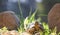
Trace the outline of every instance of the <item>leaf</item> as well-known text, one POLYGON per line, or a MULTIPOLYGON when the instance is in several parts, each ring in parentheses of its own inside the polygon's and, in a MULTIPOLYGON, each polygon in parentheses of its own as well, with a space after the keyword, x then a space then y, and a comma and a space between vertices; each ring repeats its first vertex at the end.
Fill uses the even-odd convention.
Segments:
POLYGON ((0 29, 0 33, 3 32, 5 32, 9 30, 5 27, 4 27, 0 29))
POLYGON ((57 32, 57 27, 56 27, 50 32, 55 33, 57 32))
POLYGON ((24 21, 24 27, 25 31, 27 28, 27 26, 29 22, 28 17, 26 17, 24 21))
POLYGON ((44 35, 49 35, 50 31, 48 24, 47 25, 44 21, 43 25, 44 31, 44 35))
POLYGON ((34 20, 35 22, 35 17, 37 10, 36 8, 36 11, 29 17, 29 21, 31 24, 34 20))
POLYGON ((2 30, 7 30, 7 28, 5 27, 3 27, 2 30))
POLYGON ((47 25, 44 21, 43 24, 44 29, 49 29, 48 23, 47 25))
POLYGON ((57 34, 60 35, 60 32, 57 34))

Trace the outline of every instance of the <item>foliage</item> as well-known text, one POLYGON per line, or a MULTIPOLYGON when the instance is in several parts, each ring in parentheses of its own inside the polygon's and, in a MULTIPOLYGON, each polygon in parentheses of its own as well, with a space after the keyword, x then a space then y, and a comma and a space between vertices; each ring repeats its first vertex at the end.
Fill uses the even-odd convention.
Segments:
MULTIPOLYGON (((32 15, 25 18, 24 21, 22 21, 21 25, 20 25, 20 28, 18 28, 19 33, 21 33, 24 32, 26 28, 27 29, 27 27, 29 25, 29 23, 31 23, 37 20, 35 19, 35 15, 37 11, 31 15, 32 15), (22 26, 22 25, 24 25, 22 26), (23 24, 22 23, 23 23, 23 24)), ((60 32, 59 33, 56 33, 57 32, 57 27, 55 27, 53 30, 49 29, 49 27, 47 23, 45 23, 45 22, 41 23, 43 25, 43 28, 44 30, 43 31, 40 31, 40 35, 60 35, 60 32)), ((0 29, 0 34, 2 32, 8 31, 6 27, 4 27, 0 29)), ((38 19, 41 19, 39 18, 37 19, 38 22, 38 19)))
MULTIPOLYGON (((31 23, 35 21, 35 15, 37 11, 37 8, 36 11, 31 15, 31 13, 29 14, 29 16, 24 19, 23 19, 20 21, 21 22, 20 28, 18 28, 18 30, 19 32, 22 32, 26 30, 29 23, 31 23)), ((31 12, 31 11, 30 12, 31 12)), ((21 19, 21 18, 20 18, 21 19)))
MULTIPOLYGON (((40 22, 41 18, 35 19, 35 14, 36 16, 37 8, 36 11, 31 15, 32 10, 31 12, 30 10, 30 13, 28 17, 24 18, 22 12, 20 5, 20 0, 18 0, 18 4, 20 11, 20 27, 18 29, 19 34, 20 33, 24 32, 27 28, 27 26, 31 23, 36 21, 40 22)), ((41 31, 40 30, 40 35, 60 35, 60 31, 59 33, 55 33, 57 32, 57 28, 56 26, 53 30, 49 29, 49 27, 47 23, 43 22, 44 23, 40 23, 43 25, 43 29, 45 30, 41 31)), ((8 31, 6 27, 4 27, 0 29, 0 33, 3 32, 8 31)))
MULTIPOLYGON (((27 17, 24 19, 23 24, 24 27, 19 26, 21 27, 20 29, 18 29, 18 31, 23 32, 27 29, 27 27, 31 23, 35 21, 39 21, 40 22, 41 18, 35 19, 35 14, 36 14, 37 10, 32 15, 30 14, 30 16, 27 17), (24 29, 24 31, 22 29, 24 29), (21 28, 23 28, 21 29, 21 28)), ((41 23, 43 26, 44 31, 40 31, 40 35, 60 35, 60 32, 59 33, 56 33, 57 32, 57 29, 56 29, 57 27, 54 28, 52 31, 51 29, 50 30, 48 24, 44 22, 43 23, 41 23)), ((22 24, 22 23, 21 23, 22 24)))
POLYGON ((0 29, 0 33, 8 31, 6 27, 4 27, 0 29))

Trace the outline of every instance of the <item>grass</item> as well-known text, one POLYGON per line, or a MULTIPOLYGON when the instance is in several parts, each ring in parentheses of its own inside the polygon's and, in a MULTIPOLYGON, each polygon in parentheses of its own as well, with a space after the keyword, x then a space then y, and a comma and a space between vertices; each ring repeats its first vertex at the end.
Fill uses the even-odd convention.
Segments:
MULTIPOLYGON (((37 19, 35 19, 35 15, 37 11, 37 9, 33 14, 29 16, 24 19, 23 20, 20 26, 20 28, 18 28, 18 32, 21 33, 25 31, 25 28, 26 30, 28 25, 30 25, 28 24, 33 22, 36 21, 40 21, 37 19)), ((41 30, 40 35, 60 35, 60 31, 59 33, 56 33, 57 31, 56 27, 57 28, 56 26, 53 30, 49 29, 49 27, 47 23, 44 22, 40 24, 44 25, 43 26, 44 31, 42 31, 41 30)), ((6 27, 4 27, 0 29, 0 33, 3 32, 8 31, 6 27)))
MULTIPOLYGON (((20 33, 24 32, 27 28, 28 25, 33 22, 36 21, 40 22, 40 20, 43 20, 41 18, 35 19, 35 15, 36 15, 38 9, 37 8, 33 14, 30 13, 33 11, 30 11, 29 17, 28 15, 25 19, 23 16, 22 11, 20 6, 20 2, 19 1, 21 0, 18 0, 18 4, 20 11, 20 26, 17 31, 20 33)), ((56 26, 53 30, 49 29, 49 27, 47 23, 44 22, 40 24, 44 25, 43 26, 44 31, 40 31, 40 35, 60 35, 60 31, 59 33, 56 33, 57 31, 56 27, 57 28, 56 26)), ((4 27, 0 29, 0 34, 2 32, 9 31, 9 29, 8 31, 6 27, 4 27)), ((43 16, 44 16, 44 15, 43 14, 43 16)))

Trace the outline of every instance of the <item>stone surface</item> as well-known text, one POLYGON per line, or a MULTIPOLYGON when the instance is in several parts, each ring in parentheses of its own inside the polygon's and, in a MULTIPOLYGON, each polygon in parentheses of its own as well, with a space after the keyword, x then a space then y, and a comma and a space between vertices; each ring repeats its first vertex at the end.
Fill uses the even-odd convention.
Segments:
POLYGON ((2 32, 0 35, 19 35, 21 34, 17 31, 14 30, 10 31, 2 32))
POLYGON ((20 33, 20 35, 33 35, 27 32, 22 32, 24 33, 20 33))
POLYGON ((4 27, 4 26, 8 28, 10 30, 14 30, 18 28, 19 26, 19 19, 14 12, 10 11, 3 11, 5 12, 1 12, 0 15, 0 28, 4 27))
POLYGON ((60 32, 60 3, 58 3, 54 5, 48 14, 48 23, 50 28, 53 29, 55 27, 57 27, 57 31, 60 32))

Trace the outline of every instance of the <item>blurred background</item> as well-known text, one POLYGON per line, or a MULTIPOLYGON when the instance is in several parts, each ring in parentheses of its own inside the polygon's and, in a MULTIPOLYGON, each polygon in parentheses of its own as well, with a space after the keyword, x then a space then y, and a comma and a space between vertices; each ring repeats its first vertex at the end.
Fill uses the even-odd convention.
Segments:
POLYGON ((28 16, 31 10, 33 14, 35 10, 38 9, 36 16, 36 18, 41 17, 43 23, 44 20, 44 22, 48 22, 47 19, 47 17, 48 13, 53 6, 57 3, 60 3, 60 0, 0 0, 0 12, 7 11, 14 11, 18 16, 19 14, 20 16, 21 10, 24 18, 28 16))

